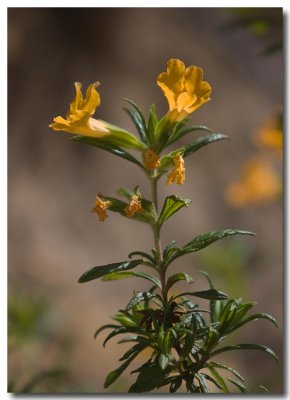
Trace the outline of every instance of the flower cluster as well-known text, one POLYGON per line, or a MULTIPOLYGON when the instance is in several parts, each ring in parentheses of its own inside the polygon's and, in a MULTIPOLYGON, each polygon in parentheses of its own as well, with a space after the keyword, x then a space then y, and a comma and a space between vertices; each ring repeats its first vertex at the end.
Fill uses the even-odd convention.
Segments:
MULTIPOLYGON (((142 162, 137 161, 147 175, 158 178, 167 172, 172 166, 173 168, 167 175, 166 184, 176 183, 181 186, 185 181, 185 164, 184 157, 188 155, 190 149, 180 148, 168 154, 162 154, 163 150, 172 143, 188 132, 193 131, 196 127, 185 130, 184 127, 188 121, 187 117, 201 106, 210 100, 211 88, 208 82, 203 80, 203 71, 200 67, 192 66, 186 68, 183 62, 177 59, 170 59, 167 64, 167 71, 159 74, 157 78, 157 84, 162 90, 168 102, 169 110, 160 120, 152 107, 147 124, 144 116, 135 104, 129 101, 135 110, 135 114, 129 112, 140 134, 140 139, 131 133, 105 121, 93 118, 94 113, 101 103, 101 99, 98 91, 99 81, 88 86, 84 96, 81 83, 75 82, 76 95, 70 105, 66 118, 59 116, 54 118, 53 123, 49 125, 53 130, 67 132, 76 135, 73 139, 85 142, 115 153, 119 152, 119 156, 129 157, 133 161, 133 156, 126 152, 126 148, 140 150, 142 162)), ((112 202, 103 200, 98 194, 93 212, 97 213, 101 222, 107 218, 106 210, 112 206, 112 202)), ((136 214, 145 211, 141 206, 139 197, 135 195, 125 209, 124 215, 130 218, 136 214)))

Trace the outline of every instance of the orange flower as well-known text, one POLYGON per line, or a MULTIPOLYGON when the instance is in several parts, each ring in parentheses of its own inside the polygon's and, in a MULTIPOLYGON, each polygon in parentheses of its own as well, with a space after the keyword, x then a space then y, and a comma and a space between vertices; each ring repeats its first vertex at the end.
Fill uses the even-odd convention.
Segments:
POLYGON ((149 169, 154 169, 159 167, 160 165, 160 156, 150 149, 148 149, 145 151, 144 158, 144 166, 149 169))
POLYGON ((110 205, 110 201, 106 201, 102 200, 102 196, 101 195, 97 195, 96 198, 96 204, 94 208, 92 210, 93 213, 97 213, 99 217, 99 220, 103 222, 108 216, 106 212, 106 209, 109 208, 110 205))
POLYGON ((175 166, 174 170, 171 171, 167 176, 167 180, 166 184, 170 184, 175 183, 180 185, 184 183, 185 179, 185 173, 184 160, 182 156, 181 155, 177 155, 179 156, 174 157, 173 161, 175 166))
POLYGON ((140 196, 139 196, 135 194, 133 195, 132 195, 131 199, 125 210, 126 213, 129 218, 133 217, 134 214, 143 210, 141 205, 141 201, 140 196))

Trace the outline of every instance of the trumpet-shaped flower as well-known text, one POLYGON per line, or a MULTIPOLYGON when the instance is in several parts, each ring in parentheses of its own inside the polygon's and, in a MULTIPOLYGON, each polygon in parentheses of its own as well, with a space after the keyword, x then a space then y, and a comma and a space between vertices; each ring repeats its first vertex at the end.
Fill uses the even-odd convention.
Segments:
POLYGON ((177 59, 170 59, 167 64, 167 71, 160 74, 157 79, 157 84, 163 91, 169 103, 169 109, 168 118, 172 121, 181 121, 205 103, 209 101, 212 90, 208 82, 203 81, 203 70, 196 66, 191 66, 186 68, 183 62, 177 59))
POLYGON ((100 138, 111 134, 105 123, 90 117, 95 113, 95 109, 101 104, 100 95, 96 89, 100 82, 96 82, 88 86, 85 98, 83 98, 82 90, 82 84, 78 82, 75 83, 76 94, 74 100, 71 102, 69 111, 66 116, 66 119, 60 116, 55 117, 53 123, 48 126, 53 129, 59 131, 64 131, 75 134, 80 135, 100 138))
POLYGON ((173 160, 175 167, 167 176, 167 180, 166 184, 170 184, 175 183, 180 185, 184 183, 185 179, 185 173, 184 160, 182 156, 181 155, 177 155, 173 160))
POLYGON ((145 151, 144 158, 144 166, 149 169, 154 169, 159 167, 160 165, 160 156, 150 149, 148 149, 145 151))
POLYGON ((66 116, 66 119, 60 116, 55 117, 52 124, 48 126, 57 131, 63 131, 78 135, 96 138, 101 138, 113 145, 132 148, 141 150, 145 149, 145 145, 141 142, 132 134, 116 126, 106 122, 92 118, 92 116, 101 102, 99 93, 96 89, 100 82, 96 82, 88 86, 85 97, 83 97, 81 83, 77 82, 75 84, 76 94, 74 100, 71 102, 69 111, 66 116))
POLYGON ((129 203, 125 209, 125 211, 128 217, 131 218, 136 213, 142 211, 141 200, 139 195, 133 194, 131 198, 129 203))
POLYGON ((108 216, 106 212, 106 209, 108 209, 110 205, 110 201, 106 201, 102 200, 102 196, 101 195, 97 195, 96 198, 96 204, 94 208, 92 210, 93 213, 97 213, 99 217, 99 220, 103 222, 108 216))

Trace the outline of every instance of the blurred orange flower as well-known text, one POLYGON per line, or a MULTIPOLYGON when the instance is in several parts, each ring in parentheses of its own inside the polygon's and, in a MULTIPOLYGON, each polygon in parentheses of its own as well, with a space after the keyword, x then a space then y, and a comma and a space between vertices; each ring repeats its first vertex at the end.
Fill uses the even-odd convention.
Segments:
POLYGON ((260 156, 257 156, 245 165, 240 178, 228 187, 225 194, 226 202, 233 207, 241 207, 252 204, 252 205, 270 202, 278 198, 282 192, 282 183, 281 176, 276 172, 271 164, 267 160, 260 156))

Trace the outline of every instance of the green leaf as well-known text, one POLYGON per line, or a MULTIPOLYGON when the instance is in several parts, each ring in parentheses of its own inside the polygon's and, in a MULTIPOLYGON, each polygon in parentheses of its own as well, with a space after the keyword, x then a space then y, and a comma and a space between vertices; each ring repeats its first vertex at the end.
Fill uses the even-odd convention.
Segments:
POLYGON ((220 134, 212 134, 207 136, 198 138, 196 141, 186 146, 183 155, 184 158, 192 154, 192 153, 209 144, 218 141, 228 139, 228 136, 220 134))
POLYGON ((228 332, 231 332, 237 329, 251 321, 255 321, 261 319, 265 319, 271 322, 278 328, 278 326, 277 322, 275 318, 269 314, 265 313, 257 313, 259 314, 254 314, 245 319, 238 323, 228 330, 228 332))
POLYGON ((100 332, 104 330, 109 328, 113 329, 115 328, 119 328, 119 326, 117 325, 111 324, 108 324, 104 325, 97 329, 97 330, 94 335, 94 340, 100 332))
POLYGON ((209 389, 208 388, 207 383, 203 375, 204 374, 198 373, 196 373, 195 376, 198 380, 199 381, 200 389, 202 393, 209 393, 209 389))
POLYGON ((215 231, 200 235, 196 237, 185 245, 184 247, 180 248, 174 248, 175 251, 171 254, 170 258, 167 263, 167 265, 173 261, 177 258, 183 255, 198 251, 208 246, 218 240, 225 238, 225 237, 239 234, 242 235, 248 235, 255 236, 255 234, 251 232, 240 230, 225 229, 227 230, 215 231))
POLYGON ((222 389, 224 393, 229 393, 229 391, 225 382, 223 378, 215 369, 216 368, 210 367, 208 365, 209 370, 216 380, 218 384, 218 387, 222 389))
POLYGON ((132 269, 143 263, 143 259, 137 259, 137 260, 118 262, 120 263, 114 263, 101 266, 97 266, 92 268, 87 271, 79 278, 78 282, 80 283, 87 282, 91 280, 97 279, 111 272, 116 272, 128 270, 132 269))
POLYGON ((226 294, 218 290, 214 289, 210 289, 205 291, 191 292, 184 292, 174 297, 174 299, 178 298, 179 297, 189 295, 201 298, 212 300, 220 300, 227 299, 228 297, 226 294))
POLYGON ((126 307, 126 311, 130 310, 131 309, 142 301, 147 301, 154 297, 156 297, 156 294, 148 292, 138 292, 130 301, 127 305, 126 307))
POLYGON ((183 207, 189 207, 187 206, 191 203, 191 199, 182 199, 174 195, 173 195, 166 197, 164 204, 157 222, 160 228, 164 222, 171 216, 183 207))
POLYGON ((266 353, 271 356, 278 362, 278 358, 274 351, 269 348, 269 347, 261 345, 253 344, 237 344, 239 345, 234 345, 226 346, 216 350, 215 351, 211 353, 211 357, 212 357, 218 354, 226 351, 237 350, 255 350, 262 351, 266 353))
MULTIPOLYGON (((192 132, 199 131, 206 131, 212 133, 212 130, 209 128, 205 126, 200 125, 196 125, 188 128, 182 129, 177 129, 180 127, 176 127, 176 128, 173 132, 173 133, 170 137, 166 145, 168 146, 185 135, 192 132)), ((181 128, 183 126, 182 124, 181 128)))
POLYGON ((169 390, 170 393, 174 393, 178 390, 182 383, 182 377, 179 375, 178 375, 171 384, 169 390))
POLYGON ((109 143, 104 140, 90 137, 82 136, 74 136, 69 139, 73 140, 73 141, 85 143, 99 148, 109 152, 117 156, 127 160, 137 165, 143 170, 145 171, 145 169, 143 165, 134 157, 129 153, 123 149, 122 149, 118 146, 111 143, 109 143))
POLYGON ((151 275, 141 272, 112 272, 102 277, 102 281, 108 281, 117 280, 134 277, 138 277, 143 278, 154 283, 157 287, 161 288, 161 284, 159 279, 151 275))
POLYGON ((130 258, 132 258, 132 256, 137 255, 145 258, 149 260, 148 261, 152 263, 153 265, 155 262, 155 261, 153 257, 147 253, 140 251, 133 251, 135 252, 131 252, 128 256, 130 258))
POLYGON ((180 281, 184 280, 189 284, 193 282, 193 278, 187 274, 183 272, 182 273, 178 273, 173 275, 168 278, 166 285, 166 291, 167 291, 176 283, 180 281))
POLYGON ((212 362, 209 362, 211 363, 207 366, 211 367, 224 369, 230 372, 234 375, 239 379, 244 382, 244 379, 240 373, 234 369, 224 364, 212 362))
POLYGON ((136 352, 129 358, 118 368, 115 370, 110 372, 107 376, 104 384, 104 388, 108 388, 112 383, 116 381, 119 377, 129 365, 137 355, 139 353, 137 352, 136 352))
POLYGON ((169 364, 169 358, 168 356, 164 354, 160 354, 159 358, 158 359, 159 365, 162 370, 165 370, 169 364))
POLYGON ((119 360, 119 361, 123 361, 130 357, 132 354, 137 353, 137 354, 144 350, 147 346, 148 347, 146 343, 138 343, 131 348, 127 350, 124 354, 119 360))
POLYGON ((154 145, 155 141, 155 131, 158 121, 157 115, 156 113, 156 109, 154 104, 153 103, 149 110, 149 115, 147 125, 147 134, 148 140, 151 145, 154 145))
POLYGON ((248 393, 248 391, 245 385, 239 381, 234 380, 230 378, 227 378, 229 382, 230 381, 233 384, 243 393, 248 393))
POLYGON ((135 109, 135 113, 125 108, 125 110, 129 115, 132 119, 136 127, 141 139, 144 143, 147 143, 147 135, 145 118, 144 118, 143 114, 137 105, 132 101, 126 98, 124 100, 128 102, 135 109))
POLYGON ((129 388, 129 393, 140 393, 149 392, 154 389, 160 387, 167 375, 166 371, 164 371, 160 368, 158 364, 152 363, 146 363, 135 372, 140 372, 135 383, 129 388))

